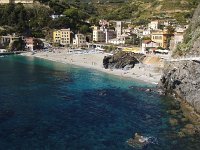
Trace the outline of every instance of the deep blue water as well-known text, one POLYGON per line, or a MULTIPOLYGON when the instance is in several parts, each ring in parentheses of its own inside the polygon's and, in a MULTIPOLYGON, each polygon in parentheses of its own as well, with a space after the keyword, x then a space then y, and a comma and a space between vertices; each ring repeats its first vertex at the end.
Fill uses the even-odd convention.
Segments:
POLYGON ((127 145, 126 141, 130 138, 137 132, 154 139, 152 143, 143 148, 149 150, 188 150, 186 149, 194 150, 198 149, 200 145, 199 137, 195 137, 179 138, 174 134, 177 129, 172 128, 169 124, 170 115, 166 112, 170 106, 171 98, 165 97, 161 97, 155 93, 146 93, 140 89, 153 86, 128 79, 124 79, 96 71, 58 63, 47 61, 41 59, 18 56, 10 56, 5 58, 0 58, 0 150, 132 150, 133 148, 127 145))

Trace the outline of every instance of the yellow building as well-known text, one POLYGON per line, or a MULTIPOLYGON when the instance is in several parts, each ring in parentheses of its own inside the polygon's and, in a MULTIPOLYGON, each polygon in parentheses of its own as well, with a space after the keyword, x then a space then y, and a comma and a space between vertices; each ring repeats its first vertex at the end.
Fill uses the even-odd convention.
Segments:
POLYGON ((154 31, 152 31, 151 36, 151 40, 154 42, 158 43, 160 47, 167 48, 167 38, 173 35, 170 34, 166 32, 168 31, 156 30, 154 31))
POLYGON ((140 53, 141 53, 141 51, 140 47, 126 47, 122 49, 122 51, 127 52, 140 53))
POLYGON ((71 40, 70 41, 71 37, 71 32, 69 28, 67 29, 62 29, 53 31, 53 43, 57 43, 63 45, 64 46, 69 45, 71 40))

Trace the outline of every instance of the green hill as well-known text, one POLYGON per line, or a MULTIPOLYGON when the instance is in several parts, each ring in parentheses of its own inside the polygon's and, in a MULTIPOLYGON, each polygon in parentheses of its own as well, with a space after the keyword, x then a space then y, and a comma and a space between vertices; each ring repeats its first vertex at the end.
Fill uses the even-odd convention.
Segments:
POLYGON ((95 3, 94 5, 97 10, 99 14, 99 18, 112 19, 110 20, 115 19, 119 20, 124 19, 130 19, 135 23, 150 19, 169 18, 173 18, 177 19, 179 23, 184 24, 188 21, 187 20, 191 18, 194 11, 200 1, 200 0, 132 0, 124 1, 124 3, 113 3, 116 0, 112 0, 114 1, 111 3, 106 2, 102 3, 95 3))

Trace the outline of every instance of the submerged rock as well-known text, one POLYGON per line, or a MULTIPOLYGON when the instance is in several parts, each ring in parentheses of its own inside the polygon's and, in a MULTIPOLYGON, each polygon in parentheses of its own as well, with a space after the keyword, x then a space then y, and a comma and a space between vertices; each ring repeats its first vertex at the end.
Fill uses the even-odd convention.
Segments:
POLYGON ((134 137, 127 140, 128 145, 132 147, 137 149, 141 149, 149 143, 148 138, 146 138, 142 136, 137 133, 135 133, 134 137))
POLYGON ((194 125, 190 124, 189 124, 185 125, 185 126, 182 130, 181 128, 181 132, 185 134, 186 135, 195 135, 197 131, 197 130, 194 125))
POLYGON ((178 120, 174 118, 170 118, 169 121, 170 125, 173 126, 177 126, 178 124, 178 120))

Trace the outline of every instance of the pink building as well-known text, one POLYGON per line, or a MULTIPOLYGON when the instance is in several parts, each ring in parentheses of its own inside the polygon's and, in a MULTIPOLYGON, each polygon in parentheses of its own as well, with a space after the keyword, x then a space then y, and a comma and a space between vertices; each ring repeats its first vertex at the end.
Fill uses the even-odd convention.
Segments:
POLYGON ((26 44, 26 48, 31 51, 34 51, 35 50, 44 48, 44 45, 42 41, 36 38, 32 37, 26 37, 24 40, 26 44))

